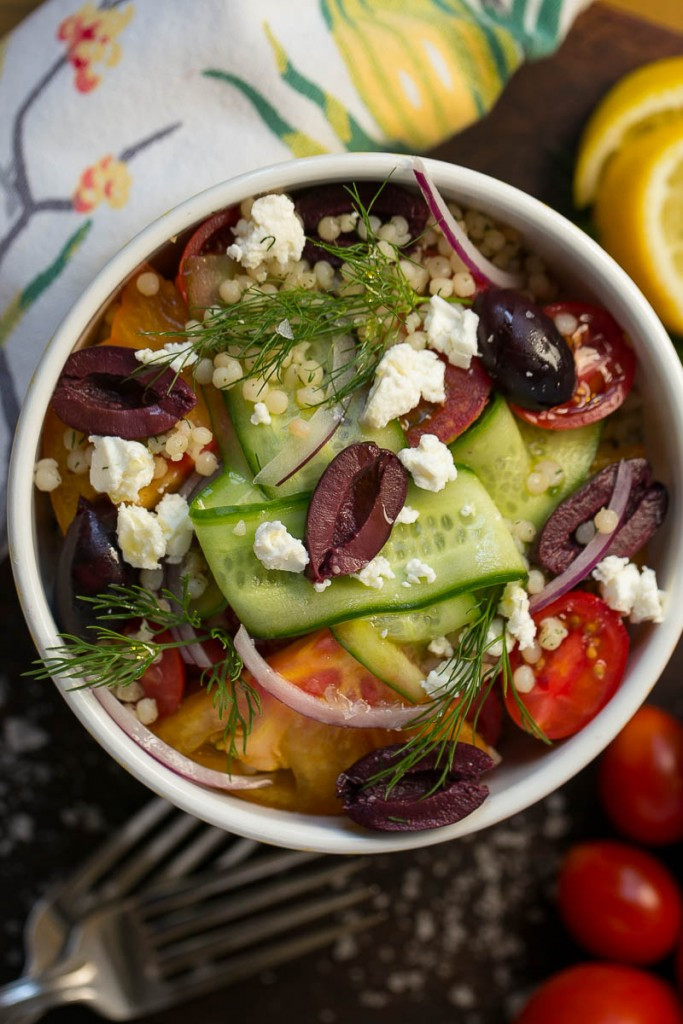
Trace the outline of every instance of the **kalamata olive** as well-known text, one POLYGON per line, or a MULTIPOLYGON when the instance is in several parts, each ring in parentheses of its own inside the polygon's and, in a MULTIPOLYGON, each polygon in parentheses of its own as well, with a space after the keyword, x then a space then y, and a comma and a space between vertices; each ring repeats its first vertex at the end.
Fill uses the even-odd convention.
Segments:
POLYGON ((53 395, 53 406, 58 416, 70 427, 86 434, 108 435, 131 439, 153 436, 171 428, 196 405, 196 396, 190 387, 169 368, 150 365, 143 368, 135 357, 134 350, 120 346, 102 345, 73 352, 67 360, 53 395))
POLYGON ((402 745, 396 744, 370 752, 337 778, 337 795, 342 801, 345 811, 352 820, 368 828, 385 831, 417 831, 440 827, 459 821, 480 806, 488 795, 488 787, 479 783, 480 776, 493 767, 493 759, 482 749, 460 741, 454 748, 440 756, 438 750, 430 752, 411 766, 398 782, 389 787, 390 776, 378 779, 378 775, 397 765, 401 757, 402 745), (452 753, 452 761, 445 780, 441 780, 448 753, 452 753))
POLYGON ((576 386, 576 371, 572 351, 550 318, 534 303, 512 290, 491 288, 479 293, 472 306, 479 317, 477 336, 479 352, 486 369, 501 391, 517 404, 527 409, 538 410, 552 407, 565 402, 571 398, 576 386))
MULTIPOLYGON (((576 537, 576 531, 583 524, 590 523, 598 511, 608 505, 614 488, 618 465, 614 463, 604 468, 558 506, 546 522, 536 541, 536 559, 543 568, 557 576, 565 571, 583 549, 576 537)), ((653 481, 651 468, 645 458, 627 459, 632 475, 632 484, 623 523, 615 533, 606 554, 630 558, 646 543, 664 519, 668 503, 668 494, 664 485, 653 481)))
POLYGON ((407 472, 395 454, 380 448, 373 442, 364 442, 349 446, 337 455, 320 478, 309 504, 305 530, 305 539, 310 558, 306 573, 316 582, 360 571, 382 548, 389 536, 394 522, 405 502, 408 480, 407 472))
MULTIPOLYGON (((353 200, 347 188, 342 183, 315 187, 297 194, 294 198, 296 210, 303 222, 305 234, 309 237, 302 256, 311 262, 323 259, 338 267, 342 260, 324 252, 309 239, 318 237, 318 225, 323 217, 336 217, 354 210, 353 200)), ((424 231, 429 211, 421 196, 391 183, 381 186, 374 182, 359 182, 357 187, 360 200, 367 209, 371 205, 371 214, 385 221, 396 215, 404 216, 412 242, 424 231)), ((358 241, 356 230, 342 233, 336 238, 334 244, 338 246, 348 246, 358 241)))
POLYGON ((87 603, 78 600, 79 596, 91 597, 104 592, 112 584, 128 585, 138 577, 134 570, 124 562, 116 538, 117 509, 109 500, 104 498, 92 503, 80 497, 76 515, 70 525, 60 550, 57 572, 56 601, 59 622, 63 631, 78 635, 87 635, 87 626, 96 620, 92 609, 87 603))

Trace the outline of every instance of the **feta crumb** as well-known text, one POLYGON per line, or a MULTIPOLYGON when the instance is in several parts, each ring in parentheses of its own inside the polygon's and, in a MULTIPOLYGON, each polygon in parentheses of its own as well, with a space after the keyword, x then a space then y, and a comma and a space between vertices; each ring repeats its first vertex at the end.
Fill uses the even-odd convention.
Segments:
POLYGON ((166 549, 166 541, 160 524, 155 514, 141 506, 121 504, 118 510, 117 523, 117 538, 124 560, 134 568, 154 570, 160 568, 160 561, 164 556, 166 549))
POLYGON ((144 365, 155 364, 164 368, 168 367, 175 373, 179 373, 184 369, 193 365, 197 362, 198 354, 194 349, 191 340, 177 343, 167 342, 161 349, 155 350, 148 348, 136 350, 134 354, 136 359, 144 365), (168 356, 176 357, 169 361, 168 356))
POLYGON ((256 529, 253 547, 254 553, 267 569, 300 573, 304 571, 309 561, 309 556, 302 542, 292 536, 281 522, 279 520, 261 523, 256 529))
POLYGON ((189 507, 185 498, 177 493, 170 493, 165 495, 157 505, 155 511, 166 545, 165 557, 169 564, 178 564, 189 550, 193 535, 193 526, 189 514, 189 507))
POLYGON ((374 381, 369 394, 362 418, 364 424, 377 429, 383 428, 392 420, 411 411, 423 399, 436 403, 443 403, 445 399, 445 365, 434 352, 427 350, 417 351, 405 342, 393 346, 385 352, 376 369, 374 381))
POLYGON ((88 439, 94 446, 89 476, 92 485, 96 491, 106 493, 116 505, 122 502, 135 502, 138 498, 139 491, 150 483, 154 477, 155 465, 153 454, 142 443, 111 436, 93 436, 88 439))
POLYGON ((446 636, 440 636, 432 639, 428 645, 428 651, 439 657, 446 658, 451 658, 454 653, 453 647, 446 636))
POLYGON ((397 517, 394 524, 404 524, 408 525, 416 522, 419 516, 419 510, 417 510, 408 505, 404 505, 397 517))
POLYGON ((249 419, 252 425, 270 425, 272 421, 269 410, 264 402, 256 402, 254 406, 254 411, 249 419))
POLYGON ((625 557, 607 556, 594 569, 592 575, 599 582, 601 595, 611 609, 628 616, 633 624, 645 621, 661 622, 663 617, 662 601, 663 593, 658 589, 655 572, 645 566, 641 573, 637 566, 625 557))
POLYGON ((395 575, 388 561, 385 557, 378 555, 369 562, 359 573, 351 574, 352 578, 356 579, 367 587, 375 589, 382 589, 385 579, 394 579, 395 575))
MULTIPOLYGON (((425 679, 421 681, 421 688, 431 697, 437 697, 448 687, 451 682, 452 669, 453 667, 448 660, 444 660, 437 668, 430 671, 425 679)), ((454 691, 453 696, 457 696, 457 691, 454 691)))
POLYGON ((461 507, 460 512, 461 517, 468 518, 474 515, 475 511, 475 507, 467 502, 461 507))
POLYGON ((144 697, 138 701, 135 707, 136 713, 138 718, 142 724, 149 725, 155 722, 159 716, 157 701, 153 698, 144 697))
POLYGON ((541 620, 538 635, 538 643, 543 650, 553 651, 560 647, 565 638, 569 635, 569 631, 560 618, 554 616, 550 616, 541 620))
POLYGON ((240 219, 233 231, 235 242, 227 248, 227 255, 234 259, 247 269, 255 269, 267 260, 275 260, 282 269, 291 261, 298 261, 303 253, 305 238, 302 225, 296 214, 293 202, 286 195, 268 195, 255 200, 252 206, 249 219, 240 219))
POLYGON ((409 560, 406 566, 407 581, 411 584, 418 584, 424 579, 426 583, 430 584, 436 581, 436 574, 432 567, 416 558, 409 560))
POLYGON ((515 582, 511 582, 506 585, 498 610, 499 614, 508 620, 507 631, 512 637, 518 641, 520 650, 533 646, 536 634, 536 625, 529 612, 529 597, 523 586, 515 582))
POLYGON ((449 364, 465 369, 469 369, 472 357, 478 356, 477 333, 479 318, 474 311, 458 304, 450 303, 435 294, 431 299, 424 323, 429 346, 447 357, 449 364))
MULTIPOLYGON (((495 616, 489 624, 485 640, 486 653, 491 659, 496 659, 502 656, 504 647, 503 642, 504 624, 501 617, 495 616)), ((514 646, 514 640, 512 640, 508 646, 514 646)))
POLYGON ((458 478, 451 451, 433 434, 422 434, 418 446, 414 448, 405 448, 398 452, 398 458, 411 474, 416 486, 434 492, 439 492, 445 487, 447 483, 458 478))
POLYGON ((39 460, 35 463, 33 475, 34 483, 37 489, 43 492, 50 492, 56 489, 61 484, 62 480, 57 461, 53 458, 44 458, 39 460))
POLYGON ((330 578, 319 582, 315 582, 313 585, 314 589, 319 593, 321 593, 331 585, 332 581, 330 578))
POLYGON ((234 526, 232 531, 234 535, 239 536, 244 536, 246 533, 246 524, 244 520, 240 519, 236 525, 234 526))
POLYGON ((113 689, 114 694, 118 700, 124 703, 136 703, 144 697, 144 691, 139 681, 135 680, 128 684, 118 685, 113 689))

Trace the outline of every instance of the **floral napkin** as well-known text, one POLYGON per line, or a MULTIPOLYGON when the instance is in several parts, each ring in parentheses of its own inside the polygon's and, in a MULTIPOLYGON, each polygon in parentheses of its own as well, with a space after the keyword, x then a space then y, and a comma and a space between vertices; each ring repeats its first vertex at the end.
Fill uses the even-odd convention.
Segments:
POLYGON ((11 437, 28 380, 55 329, 76 298, 106 261, 136 232, 180 200, 234 174, 293 157, 348 150, 425 151, 487 112, 520 62, 555 50, 575 15, 589 0, 190 0, 107 0, 79 5, 79 0, 48 0, 0 44, 0 372, 0 531, 4 525, 5 479, 11 437))

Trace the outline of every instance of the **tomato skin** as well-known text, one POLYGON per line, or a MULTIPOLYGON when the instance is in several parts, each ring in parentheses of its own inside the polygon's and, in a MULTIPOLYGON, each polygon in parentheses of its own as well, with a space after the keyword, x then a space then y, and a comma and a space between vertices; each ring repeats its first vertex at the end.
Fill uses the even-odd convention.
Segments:
POLYGON ((423 434, 434 434, 443 444, 449 444, 464 432, 479 416, 486 406, 492 387, 492 382, 480 359, 473 359, 468 370, 446 363, 444 383, 446 398, 442 405, 435 405, 423 401, 407 416, 406 438, 410 447, 417 447, 423 434))
POLYGON ((601 802, 608 817, 620 834, 647 845, 659 846, 683 840, 683 725, 667 712, 652 705, 644 705, 635 715, 608 747, 599 762, 598 780, 601 802))
MULTIPOLYGON (((600 598, 586 591, 575 590, 564 595, 533 616, 538 628, 545 618, 555 617, 562 621, 570 633, 555 651, 543 651, 541 659, 532 668, 536 678, 534 688, 528 693, 514 693, 512 683, 505 696, 505 706, 512 719, 523 728, 521 713, 517 702, 521 701, 537 725, 550 740, 560 739, 575 734, 593 719, 606 704, 619 686, 626 666, 629 643, 628 635, 620 616, 600 598)), ((516 647, 510 655, 510 666, 513 674, 526 661, 516 647)))
POLYGON ((571 429, 601 420, 612 413, 622 404, 632 387, 636 363, 635 356, 627 344, 622 329, 606 310, 583 303, 565 302, 544 307, 544 311, 552 320, 559 314, 567 314, 577 318, 580 326, 573 334, 564 336, 574 353, 577 376, 577 386, 571 400, 549 409, 536 411, 510 405, 516 416, 533 425, 552 430, 571 429))
MULTIPOLYGON (((147 697, 156 700, 160 719, 170 715, 177 710, 185 693, 186 679, 186 669, 181 655, 177 647, 163 651, 159 662, 150 666, 139 681, 147 697)), ((162 632, 155 637, 156 642, 163 643, 173 642, 173 636, 168 632, 162 632)))
POLYGON ((563 862, 559 877, 558 902, 559 912, 568 931, 587 951, 597 956, 637 966, 655 963, 673 951, 680 931, 682 908, 681 895, 674 877, 655 857, 633 846, 613 841, 581 842, 570 849, 563 862))
POLYGON ((608 963, 588 963, 574 966, 555 974, 539 988, 515 1020, 514 1024, 683 1024, 683 1015, 673 989, 665 982, 654 975, 636 968, 608 963))

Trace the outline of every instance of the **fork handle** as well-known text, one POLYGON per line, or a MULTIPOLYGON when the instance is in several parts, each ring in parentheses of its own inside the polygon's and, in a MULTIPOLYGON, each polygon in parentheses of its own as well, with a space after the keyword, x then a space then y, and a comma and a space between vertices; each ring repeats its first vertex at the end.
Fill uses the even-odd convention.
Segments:
POLYGON ((38 1019, 51 1008, 67 1003, 83 1001, 88 1002, 92 995, 92 984, 96 972, 92 964, 80 962, 76 963, 66 962, 36 977, 24 976, 0 988, 0 1024, 21 1024, 38 1019))

